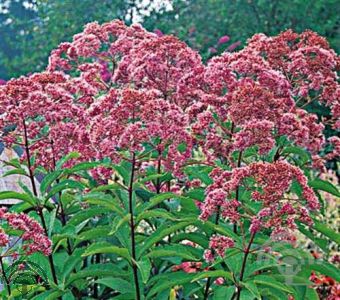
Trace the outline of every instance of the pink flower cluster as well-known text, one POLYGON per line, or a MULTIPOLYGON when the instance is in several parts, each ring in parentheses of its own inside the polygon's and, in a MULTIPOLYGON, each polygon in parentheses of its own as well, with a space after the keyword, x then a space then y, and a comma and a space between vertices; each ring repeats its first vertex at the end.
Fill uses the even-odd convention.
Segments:
POLYGON ((283 161, 279 161, 272 163, 253 163, 247 166, 233 169, 232 172, 216 169, 211 173, 214 183, 207 188, 205 201, 200 205, 201 213, 200 217, 205 220, 220 209, 222 217, 228 218, 233 222, 237 221, 240 217, 239 209, 240 203, 235 198, 235 194, 238 189, 249 190, 253 201, 257 201, 262 203, 262 208, 257 215, 252 218, 251 232, 256 232, 263 228, 268 228, 272 230, 274 236, 278 234, 283 228, 292 230, 296 228, 295 220, 310 224, 312 220, 309 214, 310 211, 316 211, 319 207, 319 202, 314 192, 308 185, 307 178, 300 169, 283 161), (298 182, 302 189, 302 198, 296 197, 291 191, 291 186, 294 180, 298 182))
MULTIPOLYGON (((36 163, 53 170, 53 162, 73 150, 81 154, 80 160, 85 161, 109 157, 116 162, 121 159, 121 150, 142 152, 147 144, 160 153, 165 168, 175 170, 179 175, 179 169, 192 155, 192 149, 200 149, 208 161, 222 158, 230 160, 233 152, 256 146, 260 154, 266 154, 274 147, 278 136, 286 135, 292 143, 307 149, 316 157, 324 145, 323 126, 316 117, 299 105, 319 101, 332 108, 333 118, 339 118, 339 86, 335 72, 338 66, 338 57, 323 38, 310 31, 298 35, 288 30, 276 37, 268 37, 261 34, 253 36, 243 50, 231 53, 227 52, 210 60, 207 65, 202 64, 200 55, 173 36, 161 35, 148 32, 138 25, 126 26, 122 21, 114 21, 100 25, 96 22, 86 25, 82 33, 75 35, 72 42, 62 44, 51 53, 47 72, 11 80, 0 88, 0 126, 3 138, 7 144, 25 144, 23 137, 26 131, 31 152, 36 156, 36 163)), ((228 37, 223 36, 220 43, 225 43, 228 37)), ((110 172, 101 175, 97 172, 99 176, 110 177, 110 172)))
POLYGON ((231 238, 224 236, 218 235, 214 235, 210 238, 209 247, 210 249, 205 250, 204 255, 205 260, 208 262, 212 262, 215 260, 216 256, 218 256, 222 258, 225 256, 225 251, 229 248, 235 247, 234 246, 234 242, 231 238))
MULTIPOLYGON (((27 256, 36 252, 40 252, 47 256, 51 254, 52 248, 51 242, 45 234, 43 229, 39 223, 25 214, 21 213, 20 214, 14 213, 6 212, 6 208, 0 208, 0 219, 7 222, 8 226, 12 229, 22 232, 20 236, 23 242, 22 248, 27 256)), ((0 235, 0 246, 4 247, 7 246, 12 247, 8 244, 9 242, 9 238, 2 228, 1 230, 0 235)))
POLYGON ((177 271, 182 270, 187 273, 195 273, 200 271, 202 266, 202 262, 184 262, 179 265, 172 267, 172 271, 177 271))
POLYGON ((197 94, 204 108, 200 111, 196 109, 197 117, 193 124, 192 129, 200 145, 209 159, 223 158, 229 159, 234 150, 243 150, 256 145, 261 155, 268 152, 275 146, 275 141, 278 136, 286 135, 293 144, 305 148, 313 154, 317 156, 325 145, 325 139, 323 135, 324 125, 320 123, 317 116, 308 112, 308 104, 317 102, 330 107, 332 111, 332 118, 326 122, 332 123, 334 128, 339 127, 339 97, 340 87, 336 73, 339 60, 335 52, 330 49, 326 41, 315 33, 307 31, 300 35, 287 31, 276 37, 267 37, 263 34, 255 35, 243 50, 233 53, 225 53, 210 60, 203 72, 197 72, 196 77, 199 84, 197 94))
MULTIPOLYGON (((92 22, 86 26, 83 33, 76 35, 71 43, 64 43, 52 52, 47 72, 12 80, 0 89, 0 127, 4 133, 2 137, 8 145, 17 144, 23 146, 26 142, 23 138, 26 132, 31 154, 36 155, 36 163, 53 170, 53 162, 70 152, 79 152, 81 156, 79 160, 85 161, 109 157, 115 162, 121 160, 121 151, 142 152, 148 145, 162 156, 163 167, 179 173, 180 166, 192 155, 193 139, 189 131, 189 115, 187 111, 195 100, 193 93, 196 87, 194 76, 195 70, 203 68, 200 56, 185 44, 172 36, 157 36, 136 25, 129 27, 118 20, 101 25, 92 22)), ((103 177, 111 177, 110 172, 106 172, 103 177)), ((102 176, 96 171, 96 176, 102 176)))

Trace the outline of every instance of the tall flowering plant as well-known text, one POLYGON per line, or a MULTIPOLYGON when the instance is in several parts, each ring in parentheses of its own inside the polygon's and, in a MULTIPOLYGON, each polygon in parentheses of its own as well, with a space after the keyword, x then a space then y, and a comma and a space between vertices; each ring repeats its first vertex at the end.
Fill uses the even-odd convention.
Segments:
MULTIPOLYGON (((323 38, 310 31, 299 34, 287 30, 276 37, 254 35, 243 50, 218 56, 203 64, 199 54, 174 37, 150 33, 137 25, 127 26, 118 20, 101 25, 92 22, 69 43, 63 43, 52 52, 46 72, 10 80, 0 88, 1 133, 7 147, 20 147, 25 151, 19 160, 3 162, 14 168, 4 175, 19 174, 30 178, 31 187, 21 184, 23 193, 4 191, 0 193, 0 199, 15 198, 23 201, 11 208, 13 212, 4 214, 6 221, 12 213, 19 219, 27 218, 23 211, 40 220, 42 227, 36 232, 44 237, 29 236, 32 246, 23 246, 37 260, 44 262, 49 275, 49 284, 32 289, 25 297, 119 299, 254 299, 317 299, 319 290, 315 283, 316 276, 328 276, 333 278, 335 288, 328 289, 328 299, 336 299, 336 284, 340 276, 334 265, 328 245, 332 242, 339 244, 339 235, 324 224, 324 211, 328 207, 319 190, 339 198, 339 191, 333 184, 322 179, 330 160, 335 163, 339 153, 339 140, 335 133, 339 128, 339 85, 336 73, 340 59, 323 38), (299 246, 302 234, 310 239, 324 254, 315 256, 299 246), (324 109, 318 115, 311 112, 315 107, 324 109), (52 250, 47 236, 53 241, 52 250)), ((6 279, 6 260, 2 266, 3 277, 9 287, 11 283, 6 279)), ((7 235, 2 232, 3 243, 7 244, 7 235)), ((12 294, 12 288, 2 293, 12 294)))

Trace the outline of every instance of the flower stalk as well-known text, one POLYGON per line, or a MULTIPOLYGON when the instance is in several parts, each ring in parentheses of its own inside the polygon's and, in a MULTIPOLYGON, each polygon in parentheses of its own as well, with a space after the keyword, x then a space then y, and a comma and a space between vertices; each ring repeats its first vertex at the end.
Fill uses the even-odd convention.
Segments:
POLYGON ((138 274, 138 268, 136 262, 136 251, 135 230, 134 216, 133 203, 133 188, 135 172, 136 159, 134 151, 132 154, 130 181, 128 191, 129 204, 130 222, 130 231, 131 243, 132 265, 134 279, 136 295, 136 300, 140 300, 141 299, 139 283, 138 274))
MULTIPOLYGON (((24 136, 24 144, 27 162, 28 169, 29 173, 29 177, 31 182, 32 188, 33 193, 35 197, 38 197, 38 194, 34 176, 31 164, 31 155, 30 155, 28 139, 27 128, 25 120, 23 120, 24 136)), ((39 204, 36 208, 39 216, 41 220, 42 226, 44 230, 47 237, 48 237, 48 230, 44 216, 42 207, 39 204)), ((56 274, 55 264, 54 263, 52 254, 49 254, 48 258, 54 283, 58 285, 58 282, 56 274)))

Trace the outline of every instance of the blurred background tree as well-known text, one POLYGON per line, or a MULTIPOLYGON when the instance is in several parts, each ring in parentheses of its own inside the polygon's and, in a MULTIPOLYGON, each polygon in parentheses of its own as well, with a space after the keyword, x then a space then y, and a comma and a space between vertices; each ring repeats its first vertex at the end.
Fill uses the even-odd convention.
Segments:
POLYGON ((337 51, 340 49, 340 7, 337 0, 315 0, 311 1, 301 0, 282 1, 278 0, 99 0, 0 0, 0 78, 6 79, 28 73, 42 70, 46 66, 49 52, 61 42, 70 40, 75 33, 80 32, 84 24, 95 20, 101 23, 117 18, 122 19, 127 23, 140 22, 149 30, 155 30, 167 34, 171 33, 176 35, 201 53, 205 59, 228 48, 241 47, 249 37, 258 32, 273 35, 288 28, 300 32, 306 29, 311 29, 326 37, 337 51))
POLYGON ((173 10, 166 12, 158 12, 145 19, 143 25, 150 30, 156 27, 165 33, 173 33, 201 52, 204 57, 208 57, 216 51, 221 52, 232 43, 240 41, 242 46, 247 39, 256 33, 262 32, 268 35, 275 35, 286 29, 290 28, 298 32, 310 29, 326 37, 335 49, 340 50, 340 6, 338 0, 315 0, 311 1, 301 0, 193 0, 185 1, 181 0, 173 0, 172 5, 173 10), (231 38, 228 44, 218 44, 219 38, 226 35, 231 38))
POLYGON ((142 20, 139 16, 144 16, 149 14, 152 9, 166 11, 162 3, 168 1, 138 0, 0 0, 0 78, 7 79, 31 72, 39 71, 45 68, 47 64, 47 60, 51 50, 55 48, 61 42, 71 40, 73 35, 82 31, 83 26, 87 23, 94 21, 101 23, 116 19, 120 19, 124 21, 128 24, 142 20))

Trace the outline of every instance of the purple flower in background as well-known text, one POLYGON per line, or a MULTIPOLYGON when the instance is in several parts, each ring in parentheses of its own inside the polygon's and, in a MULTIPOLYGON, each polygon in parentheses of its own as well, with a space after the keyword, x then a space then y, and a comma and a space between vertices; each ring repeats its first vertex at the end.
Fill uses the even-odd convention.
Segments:
POLYGON ((208 52, 212 54, 217 53, 217 49, 214 47, 209 47, 208 51, 210 51, 208 52))
POLYGON ((155 29, 154 32, 158 37, 160 37, 164 35, 162 31, 159 29, 155 29))
POLYGON ((220 38, 218 41, 218 45, 220 45, 226 43, 230 40, 230 37, 226 35, 221 37, 220 38))
POLYGON ((6 80, 0 78, 0 85, 5 85, 6 84, 6 80))
POLYGON ((238 41, 230 45, 227 49, 227 51, 233 52, 232 51, 234 50, 239 46, 241 45, 241 41, 238 41))

